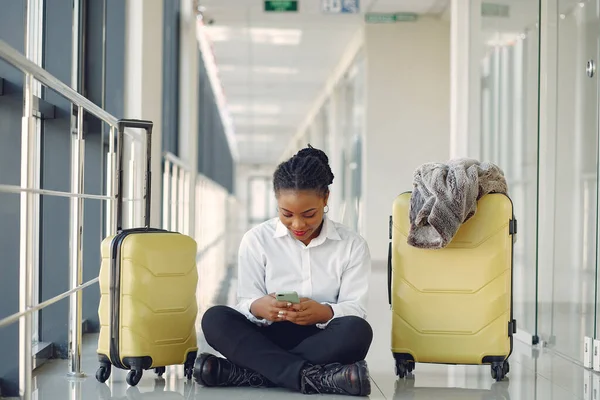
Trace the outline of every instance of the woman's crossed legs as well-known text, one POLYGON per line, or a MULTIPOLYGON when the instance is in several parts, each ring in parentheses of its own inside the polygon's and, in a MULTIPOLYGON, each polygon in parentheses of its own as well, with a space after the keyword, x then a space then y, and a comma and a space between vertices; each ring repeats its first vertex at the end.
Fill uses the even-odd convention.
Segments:
POLYGON ((202 320, 202 328, 208 344, 226 357, 228 361, 204 354, 197 361, 196 378, 202 383, 209 386, 252 385, 274 385, 308 393, 320 392, 325 393, 340 393, 360 395, 368 395, 370 391, 367 368, 364 360, 371 344, 373 334, 370 325, 362 318, 350 316, 337 318, 331 321, 324 330, 313 326, 302 326, 287 322, 277 322, 265 327, 257 326, 236 310, 226 306, 215 306, 206 311, 202 320))

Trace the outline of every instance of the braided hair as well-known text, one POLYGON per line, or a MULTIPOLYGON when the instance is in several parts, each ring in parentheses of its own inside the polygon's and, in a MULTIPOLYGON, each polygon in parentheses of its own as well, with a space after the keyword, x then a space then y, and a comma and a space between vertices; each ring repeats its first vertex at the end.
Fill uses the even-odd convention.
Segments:
POLYGON ((314 190, 324 198, 329 192, 328 186, 333 182, 334 176, 329 165, 329 161, 327 155, 321 150, 314 148, 309 144, 308 147, 301 150, 295 155, 278 166, 273 176, 273 182, 274 190, 276 195, 282 190, 314 190))

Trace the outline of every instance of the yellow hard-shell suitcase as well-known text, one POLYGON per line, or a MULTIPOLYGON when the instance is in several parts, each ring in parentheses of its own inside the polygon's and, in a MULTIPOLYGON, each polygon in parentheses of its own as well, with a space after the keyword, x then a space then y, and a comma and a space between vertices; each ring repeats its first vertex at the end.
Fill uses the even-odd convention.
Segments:
POLYGON ((144 371, 153 368, 160 377, 165 371, 167 366, 184 364, 186 378, 191 379, 198 348, 195 325, 198 311, 196 296, 198 277, 196 264, 197 244, 191 237, 182 234, 149 227, 150 203, 150 157, 152 123, 147 121, 125 120, 119 122, 117 146, 117 170, 119 174, 117 186, 117 233, 103 240, 101 247, 102 260, 99 279, 101 296, 99 308, 100 331, 97 351, 100 363, 96 376, 98 381, 104 382, 109 378, 112 366, 130 371, 127 377, 127 383, 132 386, 137 385, 144 371), (145 216, 146 228, 122 229, 122 146, 125 127, 144 128, 146 132, 148 150, 145 193, 146 207, 145 216))
POLYGON ((512 352, 513 336, 516 331, 516 322, 513 318, 512 303, 512 274, 513 246, 517 226, 510 198, 503 194, 487 194, 479 200, 476 214, 462 225, 449 245, 442 249, 421 249, 409 245, 407 241, 410 225, 409 216, 411 192, 398 195, 393 204, 393 211, 390 221, 390 239, 388 263, 388 294, 392 312, 392 324, 391 347, 396 363, 396 374, 402 378, 414 370, 414 363, 465 364, 491 364, 492 378, 501 381, 509 371, 508 358, 512 352))

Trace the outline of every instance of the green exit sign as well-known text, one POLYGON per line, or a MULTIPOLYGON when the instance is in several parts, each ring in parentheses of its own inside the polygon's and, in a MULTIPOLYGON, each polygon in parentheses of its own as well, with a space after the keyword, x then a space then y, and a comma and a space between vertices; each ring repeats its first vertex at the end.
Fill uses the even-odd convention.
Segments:
POLYGON ((264 12, 298 12, 298 0, 264 0, 264 12))
POLYGON ((418 15, 414 13, 365 13, 365 22, 372 24, 406 22, 410 22, 418 20, 418 15))
POLYGON ((509 5, 492 3, 485 3, 485 2, 481 4, 481 12, 482 16, 487 17, 491 17, 510 18, 510 9, 509 5))

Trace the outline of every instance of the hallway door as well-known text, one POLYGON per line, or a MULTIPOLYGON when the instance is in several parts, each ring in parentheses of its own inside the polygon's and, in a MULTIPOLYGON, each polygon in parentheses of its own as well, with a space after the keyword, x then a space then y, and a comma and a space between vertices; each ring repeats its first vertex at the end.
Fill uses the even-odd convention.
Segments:
POLYGON ((272 189, 272 185, 268 177, 257 176, 255 177, 250 177, 248 181, 248 228, 250 228, 276 216, 277 214, 277 206, 272 189))
MULTIPOLYGON (((595 336, 597 276, 598 140, 598 72, 596 67, 600 57, 598 49, 600 34, 599 6, 595 0, 580 1, 558 0, 556 20, 558 24, 557 68, 556 93, 556 145, 554 182, 553 233, 553 255, 551 265, 539 265, 540 273, 551 286, 541 283, 539 292, 540 310, 539 319, 540 335, 554 350, 577 362, 581 362, 583 358, 583 341, 585 336, 595 336)), ((548 168, 544 164, 539 169, 548 168)))

